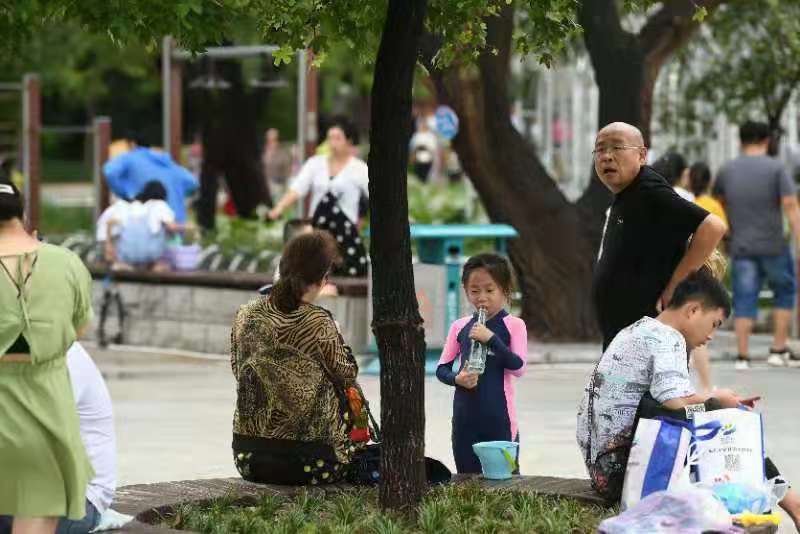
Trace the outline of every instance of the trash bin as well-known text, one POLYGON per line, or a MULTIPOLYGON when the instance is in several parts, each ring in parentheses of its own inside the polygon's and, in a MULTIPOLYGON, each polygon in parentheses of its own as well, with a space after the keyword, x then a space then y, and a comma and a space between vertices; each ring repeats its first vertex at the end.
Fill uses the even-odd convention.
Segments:
MULTIPOLYGON (((482 238, 494 240, 494 251, 505 255, 507 251, 507 240, 519 235, 513 227, 503 224, 476 224, 472 225, 410 225, 411 238, 416 241, 419 261, 413 265, 416 293, 425 332, 428 362, 426 366, 428 372, 435 371, 435 364, 443 348, 450 325, 459 318, 472 312, 463 295, 461 280, 462 267, 468 258, 464 254, 464 241, 468 238, 482 238)), ((377 346, 370 326, 372 321, 372 282, 368 276, 368 351, 377 354, 377 346)), ((361 371, 366 372, 378 372, 379 368, 376 363, 361 371)))

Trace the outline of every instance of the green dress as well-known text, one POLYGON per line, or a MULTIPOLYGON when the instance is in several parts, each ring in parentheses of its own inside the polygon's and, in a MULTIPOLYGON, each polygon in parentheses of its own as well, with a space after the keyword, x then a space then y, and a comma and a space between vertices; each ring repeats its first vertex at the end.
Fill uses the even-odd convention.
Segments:
POLYGON ((21 334, 30 346, 31 362, 3 362, 0 356, 0 515, 38 517, 53 516, 79 520, 85 515, 85 493, 87 485, 94 474, 79 433, 79 423, 66 364, 66 351, 77 338, 76 330, 91 321, 91 277, 79 258, 70 251, 51 245, 42 245, 37 251, 17 255, 19 267, 9 266, 9 256, 2 256, 6 267, 0 269, 0 355, 6 354, 21 334), (23 273, 22 264, 32 265, 29 278, 23 273))

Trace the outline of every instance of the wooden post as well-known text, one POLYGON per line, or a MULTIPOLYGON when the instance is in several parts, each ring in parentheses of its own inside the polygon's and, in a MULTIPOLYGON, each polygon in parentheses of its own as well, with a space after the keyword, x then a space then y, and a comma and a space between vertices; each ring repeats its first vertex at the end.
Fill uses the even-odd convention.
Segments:
POLYGON ((104 164, 109 158, 109 148, 111 141, 111 119, 104 116, 102 117, 96 117, 93 122, 93 136, 94 140, 93 159, 93 174, 95 193, 95 205, 94 220, 97 221, 102 213, 109 205, 109 192, 108 185, 102 170, 104 164))
POLYGON ((173 160, 178 164, 182 164, 182 66, 180 62, 176 61, 172 61, 170 67, 171 71, 170 76, 170 97, 171 101, 170 112, 170 147, 169 152, 173 160))
POLYGON ((25 74, 23 81, 23 159, 22 164, 24 179, 25 225, 29 231, 38 230, 40 223, 40 184, 41 162, 40 136, 41 132, 41 100, 40 81, 37 74, 25 74))
POLYGON ((162 53, 162 115, 163 131, 162 141, 164 151, 170 154, 176 163, 181 163, 182 133, 182 74, 180 62, 173 59, 174 41, 169 35, 163 38, 162 53))

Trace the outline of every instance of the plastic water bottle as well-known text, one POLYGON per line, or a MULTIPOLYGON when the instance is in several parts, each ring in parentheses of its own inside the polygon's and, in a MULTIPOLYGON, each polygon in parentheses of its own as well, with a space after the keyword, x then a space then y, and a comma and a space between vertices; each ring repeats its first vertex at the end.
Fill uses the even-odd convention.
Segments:
MULTIPOLYGON (((484 373, 488 350, 487 346, 477 340, 472 340, 470 354, 467 363, 466 368, 468 372, 472 372, 480 374, 484 373)), ((486 309, 482 307, 478 309, 477 320, 477 324, 485 325, 486 321, 486 309)))

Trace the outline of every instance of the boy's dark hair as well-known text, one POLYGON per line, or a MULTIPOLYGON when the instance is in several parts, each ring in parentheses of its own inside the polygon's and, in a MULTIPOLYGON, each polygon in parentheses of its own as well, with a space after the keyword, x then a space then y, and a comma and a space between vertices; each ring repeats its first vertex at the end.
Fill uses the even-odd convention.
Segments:
POLYGON ((23 219, 24 207, 22 197, 19 191, 14 184, 9 181, 0 181, 0 222, 5 222, 14 219, 23 219))
POLYGON ((707 191, 711 181, 711 174, 709 166, 704 162, 697 162, 692 165, 689 172, 690 180, 690 186, 692 193, 696 196, 704 195, 707 191))
POLYGON ((731 302, 727 291, 721 282, 704 269, 692 273, 678 285, 669 304, 668 309, 678 309, 688 302, 693 301, 699 302, 705 310, 722 309, 726 318, 730 315, 731 307, 731 302))
POLYGON ((303 228, 309 226, 313 226, 311 219, 306 218, 302 219, 295 218, 287 221, 283 228, 283 244, 285 245, 293 238, 300 233, 303 228))
POLYGON ((478 269, 485 269, 494 281, 502 290, 506 295, 510 295, 513 285, 513 276, 511 268, 508 261, 502 256, 491 253, 482 253, 469 258, 463 267, 462 276, 462 285, 466 287, 473 272, 478 269))
POLYGON ((273 287, 269 297, 278 309, 284 313, 289 313, 295 310, 300 306, 302 297, 307 288, 313 284, 320 283, 333 268, 338 258, 338 248, 336 240, 328 232, 316 230, 314 232, 297 236, 288 243, 281 258, 279 268, 281 275, 280 279, 273 287))
POLYGON ((166 190, 163 184, 156 180, 151 180, 146 183, 140 192, 136 195, 135 199, 143 203, 152 200, 166 200, 167 196, 166 190))
POLYGON ((359 141, 358 132, 354 125, 350 120, 343 116, 336 116, 331 119, 327 126, 326 131, 336 127, 342 130, 347 140, 354 145, 358 145, 359 141))
POLYGON ((740 126, 739 133, 740 140, 743 145, 760 143, 766 140, 770 137, 770 132, 769 127, 766 123, 754 121, 746 121, 740 126))
POLYGON ((655 171, 666 179, 670 186, 675 186, 678 182, 687 166, 685 158, 677 152, 668 152, 653 163, 652 167, 655 171))

